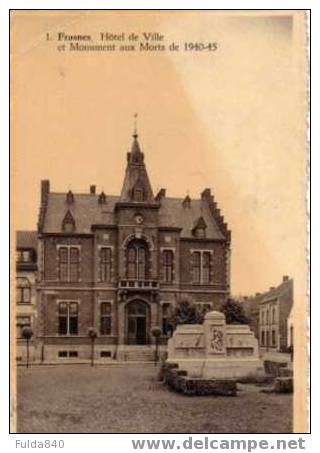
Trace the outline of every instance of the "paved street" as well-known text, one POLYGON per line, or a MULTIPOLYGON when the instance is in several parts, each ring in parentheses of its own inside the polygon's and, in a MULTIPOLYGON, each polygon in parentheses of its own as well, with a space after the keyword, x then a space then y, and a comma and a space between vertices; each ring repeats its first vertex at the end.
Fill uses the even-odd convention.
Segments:
POLYGON ((115 367, 99 366, 92 368, 87 365, 40 366, 27 369, 23 367, 18 367, 18 431, 24 433, 78 433, 82 432, 111 433, 131 432, 168 433, 177 432, 184 433, 197 432, 201 433, 291 432, 292 395, 261 394, 259 387, 252 385, 241 386, 237 397, 187 397, 173 393, 156 380, 157 371, 151 363, 147 365, 128 365, 115 367))

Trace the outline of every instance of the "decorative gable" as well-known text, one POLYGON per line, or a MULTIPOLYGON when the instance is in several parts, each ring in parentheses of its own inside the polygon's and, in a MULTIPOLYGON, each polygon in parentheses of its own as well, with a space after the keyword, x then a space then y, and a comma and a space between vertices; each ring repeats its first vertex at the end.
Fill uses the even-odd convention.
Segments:
POLYGON ((71 210, 68 210, 62 222, 62 231, 64 232, 71 233, 75 231, 76 227, 75 221, 70 211, 71 210))

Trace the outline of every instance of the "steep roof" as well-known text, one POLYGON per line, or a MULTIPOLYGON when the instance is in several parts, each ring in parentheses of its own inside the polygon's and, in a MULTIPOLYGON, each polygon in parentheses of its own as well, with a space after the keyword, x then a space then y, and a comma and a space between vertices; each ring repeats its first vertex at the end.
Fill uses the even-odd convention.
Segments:
POLYGON ((31 248, 36 250, 37 248, 37 235, 38 235, 37 231, 26 230, 22 231, 21 230, 16 232, 16 247, 19 248, 31 248))
MULTIPOLYGON (((43 232, 48 233, 58 233, 62 231, 62 222, 69 209, 76 223, 76 232, 81 233, 90 233, 92 224, 116 224, 114 211, 116 202, 120 201, 120 197, 111 195, 106 195, 106 202, 102 204, 98 202, 99 194, 80 194, 74 193, 74 203, 67 205, 65 193, 56 193, 52 192, 48 194, 46 214, 45 215, 43 232)), ((183 207, 183 198, 168 198, 164 197, 161 202, 159 213, 159 227, 174 227, 182 229, 181 236, 191 238, 193 229, 196 221, 202 216, 207 226, 206 231, 206 237, 209 239, 225 239, 211 213, 207 204, 200 199, 192 199, 189 207, 183 207)))
POLYGON ((153 202, 154 198, 152 189, 144 161, 144 155, 141 151, 139 142, 138 141, 138 135, 135 133, 133 136, 133 141, 132 145, 131 150, 127 155, 127 165, 123 184, 120 197, 121 201, 132 201, 134 198, 134 193, 135 189, 141 189, 143 194, 142 196, 144 201, 153 202))

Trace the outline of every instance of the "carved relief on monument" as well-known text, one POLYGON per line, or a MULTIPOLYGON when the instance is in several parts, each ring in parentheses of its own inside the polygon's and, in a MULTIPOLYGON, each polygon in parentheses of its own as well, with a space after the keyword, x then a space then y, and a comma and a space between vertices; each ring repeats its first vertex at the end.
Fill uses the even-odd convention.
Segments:
POLYGON ((213 327, 211 332, 211 336, 210 345, 212 352, 223 353, 225 348, 224 341, 224 334, 223 330, 216 327, 213 327))

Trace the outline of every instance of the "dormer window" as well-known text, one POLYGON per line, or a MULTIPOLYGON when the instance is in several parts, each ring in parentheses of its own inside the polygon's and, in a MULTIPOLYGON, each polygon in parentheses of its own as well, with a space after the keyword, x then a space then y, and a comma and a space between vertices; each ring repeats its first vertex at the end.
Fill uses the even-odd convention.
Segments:
POLYGON ((134 201, 138 201, 139 202, 143 201, 143 194, 144 196, 143 189, 141 188, 134 188, 133 196, 134 200, 134 201))
POLYGON ((67 204, 73 204, 74 202, 74 196, 71 190, 69 190, 66 195, 66 200, 67 204))
POLYGON ((194 228, 192 230, 193 236, 197 238, 201 239, 206 237, 206 230, 207 226, 202 216, 200 217, 199 217, 195 224, 194 228))
POLYGON ((197 228, 194 232, 196 238, 204 238, 206 237, 206 233, 204 228, 197 228))
POLYGON ((65 233, 70 233, 74 232, 76 228, 75 221, 70 211, 68 210, 62 222, 62 231, 67 232, 65 233))

